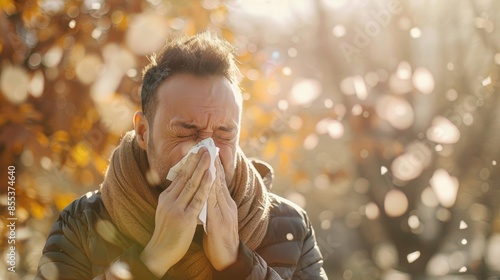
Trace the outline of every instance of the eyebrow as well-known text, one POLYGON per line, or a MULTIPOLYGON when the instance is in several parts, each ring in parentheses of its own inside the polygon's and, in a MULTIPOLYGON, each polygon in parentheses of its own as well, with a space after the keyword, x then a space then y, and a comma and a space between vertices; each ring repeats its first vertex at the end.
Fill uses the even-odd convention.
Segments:
MULTIPOLYGON (((191 130, 194 129, 200 129, 196 124, 187 122, 176 122, 172 124, 174 125, 172 126, 180 127, 191 130)), ((217 128, 217 129, 225 132, 232 132, 236 129, 232 126, 222 125, 217 128)))
POLYGON ((191 123, 187 123, 184 122, 180 123, 174 123, 174 126, 178 126, 179 128, 179 126, 186 129, 198 129, 198 128, 195 124, 191 123))

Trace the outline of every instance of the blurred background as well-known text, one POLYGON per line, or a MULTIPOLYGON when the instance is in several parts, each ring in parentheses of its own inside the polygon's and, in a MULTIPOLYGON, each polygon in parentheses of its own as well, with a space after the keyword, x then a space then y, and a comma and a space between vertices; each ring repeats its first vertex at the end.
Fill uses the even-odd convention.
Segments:
POLYGON ((500 2, 496 0, 419 1, 391 0, 209 0, 196 1, 166 0, 130 1, 106 0, 50 0, 24 1, 2 0, 0 4, 0 172, 1 248, 0 279, 32 279, 49 230, 61 210, 74 199, 99 187, 111 152, 124 132, 132 128, 132 115, 140 106, 141 70, 148 62, 146 55, 158 50, 172 36, 207 30, 216 32, 236 46, 242 74, 241 85, 245 98, 241 144, 247 155, 258 157, 272 164, 276 172, 273 191, 293 201, 306 209, 315 228, 319 246, 324 256, 324 268, 331 279, 374 279, 397 280, 424 279, 500 279, 500 93, 500 2), (15 166, 16 210, 16 273, 8 272, 8 169, 15 166))

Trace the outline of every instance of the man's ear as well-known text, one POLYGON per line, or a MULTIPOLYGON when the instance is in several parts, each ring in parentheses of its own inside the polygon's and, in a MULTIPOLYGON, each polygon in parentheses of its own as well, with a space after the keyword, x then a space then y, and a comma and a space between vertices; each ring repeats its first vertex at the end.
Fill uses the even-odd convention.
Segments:
POLYGON ((147 119, 143 112, 139 111, 137 111, 134 115, 134 120, 133 118, 134 125, 134 129, 136 134, 136 138, 139 146, 144 150, 146 150, 148 141, 148 136, 149 124, 147 119))

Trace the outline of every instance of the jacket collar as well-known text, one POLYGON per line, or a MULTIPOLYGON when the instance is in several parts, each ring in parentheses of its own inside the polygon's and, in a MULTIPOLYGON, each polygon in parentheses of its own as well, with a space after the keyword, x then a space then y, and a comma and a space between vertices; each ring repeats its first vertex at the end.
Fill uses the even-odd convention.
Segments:
POLYGON ((262 178, 263 182, 267 189, 268 190, 270 191, 272 187, 272 183, 274 178, 274 171, 273 169, 268 163, 258 159, 252 158, 249 159, 259 174, 262 178))

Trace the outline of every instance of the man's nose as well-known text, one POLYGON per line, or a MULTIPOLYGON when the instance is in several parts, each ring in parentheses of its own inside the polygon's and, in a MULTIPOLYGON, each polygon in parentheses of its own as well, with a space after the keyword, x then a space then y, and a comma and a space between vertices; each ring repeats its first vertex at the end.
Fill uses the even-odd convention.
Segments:
POLYGON ((199 134, 199 139, 200 141, 213 136, 213 131, 201 131, 199 134))

